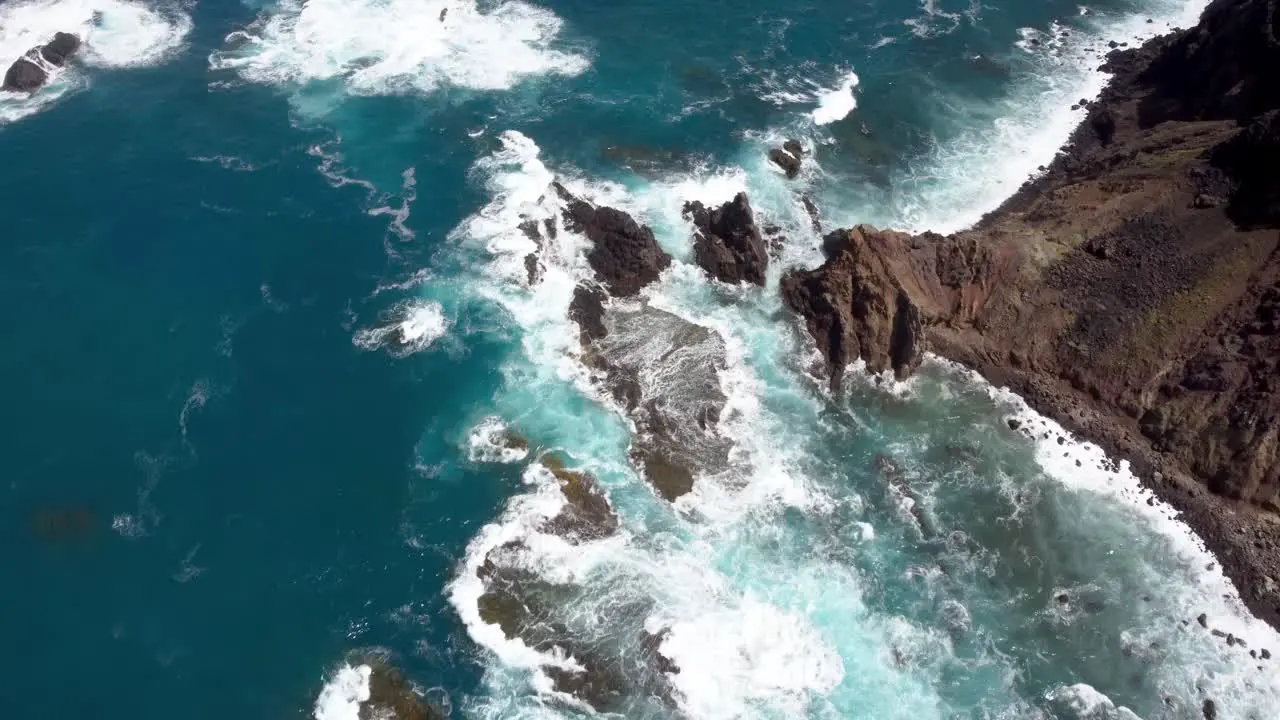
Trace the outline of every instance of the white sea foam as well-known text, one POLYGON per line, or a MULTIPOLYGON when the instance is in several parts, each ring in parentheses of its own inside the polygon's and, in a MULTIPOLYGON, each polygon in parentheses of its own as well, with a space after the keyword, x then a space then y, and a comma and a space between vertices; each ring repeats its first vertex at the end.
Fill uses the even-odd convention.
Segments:
POLYGON ((856 108, 856 101, 853 90, 859 83, 858 76, 851 72, 844 78, 839 87, 822 93, 818 98, 819 106, 812 113, 812 118, 815 124, 824 125, 843 119, 856 108))
POLYGON ((118 68, 150 64, 162 60, 181 46, 192 25, 190 17, 175 6, 156 8, 123 0, 29 0, 0 4, 0 70, 7 70, 10 64, 34 47, 47 43, 57 31, 77 34, 84 43, 80 51, 64 68, 47 67, 51 78, 44 87, 29 95, 18 93, 0 93, 0 124, 11 122, 36 112, 72 90, 85 84, 88 74, 80 66, 95 68, 118 68))
POLYGON ((1047 693, 1047 700, 1061 711, 1068 713, 1068 717, 1077 720, 1142 720, 1127 708, 1115 706, 1111 699, 1088 684, 1079 683, 1071 686, 1060 686, 1047 693))
POLYGON ((485 418, 472 429, 467 438, 467 446, 468 458, 473 462, 496 463, 514 463, 525 459, 529 453, 527 447, 516 446, 511 443, 510 431, 502 420, 494 415, 485 418))
POLYGON ((673 624, 671 635, 661 647, 683 670, 673 678, 684 697, 684 709, 696 718, 738 718, 749 714, 753 701, 768 700, 773 708, 791 717, 802 717, 810 703, 809 693, 820 695, 830 692, 843 678, 845 670, 841 658, 815 628, 802 616, 782 612, 774 606, 748 597, 736 608, 699 607, 693 617, 673 624))
POLYGON ((301 84, 321 80, 340 80, 350 93, 367 95, 429 93, 445 85, 485 91, 507 89, 527 77, 552 74, 573 75, 584 71, 589 63, 583 55, 553 48, 563 23, 550 11, 516 0, 487 5, 466 0, 284 0, 245 29, 227 36, 229 48, 210 55, 211 68, 235 70, 247 79, 260 82, 301 84))
POLYGON ((352 339, 356 346, 366 350, 385 349, 395 357, 404 357, 426 349, 447 333, 450 324, 441 305, 432 301, 414 299, 397 304, 384 313, 379 324, 357 330, 352 339))
MULTIPOLYGON (((1167 682, 1172 695, 1181 695, 1188 708, 1199 706, 1193 691, 1198 687, 1214 696, 1234 698, 1233 716, 1247 717, 1249 712, 1262 712, 1280 705, 1280 673, 1256 674, 1256 661, 1240 647, 1234 647, 1188 621, 1204 612, 1210 629, 1242 639, 1250 648, 1280 648, 1280 633, 1248 612, 1236 588, 1203 542, 1179 517, 1179 513, 1161 500, 1130 471, 1127 461, 1114 465, 1098 445, 1076 439, 1054 421, 1036 413, 1016 393, 987 384, 976 372, 931 355, 925 363, 963 382, 973 383, 984 389, 1012 419, 1034 436, 1035 459, 1045 473, 1073 492, 1086 493, 1108 500, 1107 512, 1114 512, 1130 527, 1136 524, 1161 540, 1155 556, 1134 558, 1135 563, 1150 563, 1153 593, 1159 593, 1173 609, 1174 618, 1161 618, 1172 626, 1133 629, 1144 652, 1150 642, 1186 644, 1193 648, 1186 663, 1165 662, 1161 669, 1171 677, 1167 682), (1198 635, 1176 634, 1176 628, 1190 625, 1198 635)), ((1105 550, 1107 555, 1135 548, 1105 550)))
POLYGON ((361 703, 368 701, 371 695, 370 680, 372 669, 369 665, 352 666, 345 663, 336 670, 322 689, 316 700, 313 713, 314 720, 359 720, 361 703))

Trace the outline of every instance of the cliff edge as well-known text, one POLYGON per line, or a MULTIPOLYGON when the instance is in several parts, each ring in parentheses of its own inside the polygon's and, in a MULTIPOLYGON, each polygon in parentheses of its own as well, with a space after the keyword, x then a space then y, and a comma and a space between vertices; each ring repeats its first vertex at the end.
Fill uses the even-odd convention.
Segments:
POLYGON ((1136 471, 1199 532, 1258 617, 1280 626, 1280 289, 1280 0, 1214 0, 1195 26, 1107 56, 1113 79, 1051 166, 973 228, 950 236, 906 234, 864 227, 835 231, 823 241, 827 261, 816 270, 791 272, 780 283, 784 299, 803 319, 828 362, 834 386, 848 363, 861 356, 872 370, 908 375, 927 349, 976 369, 992 382, 1013 388, 1038 410, 1132 463, 1136 471))

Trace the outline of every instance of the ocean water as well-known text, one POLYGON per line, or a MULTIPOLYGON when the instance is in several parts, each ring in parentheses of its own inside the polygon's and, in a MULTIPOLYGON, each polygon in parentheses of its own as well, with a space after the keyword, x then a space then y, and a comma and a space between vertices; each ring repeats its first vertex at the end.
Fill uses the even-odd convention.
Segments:
POLYGON ((801 196, 814 198, 828 227, 858 222, 948 232, 976 221, 1051 158, 1105 78, 1095 70, 1108 41, 1128 42, 1195 21, 1202 0, 836 2, 346 0, 266 1, 5 0, 0 6, 0 58, 14 58, 58 29, 82 34, 84 54, 34 97, 0 96, 0 161, 3 439, 3 707, 10 718, 356 718, 368 673, 345 663, 351 652, 386 654, 425 696, 464 718, 561 718, 590 714, 550 689, 542 666, 573 662, 535 651, 479 619, 477 570, 491 549, 517 538, 528 546, 525 568, 564 588, 555 618, 597 650, 636 668, 635 634, 666 629, 660 652, 675 662, 673 706, 639 694, 624 699, 617 716, 713 718, 1197 718, 1210 698, 1220 718, 1274 718, 1280 705, 1280 673, 1248 651, 1280 652, 1280 636, 1250 616, 1201 544, 1127 472, 964 369, 933 358, 911 382, 892 383, 857 370, 834 398, 813 375, 815 350, 782 308, 775 289, 783 269, 821 261, 801 196), (716 332, 725 346, 722 428, 732 459, 673 505, 658 498, 627 460, 634 427, 587 379, 567 309, 587 241, 566 231, 544 253, 544 281, 527 287, 521 221, 555 216, 554 180, 645 221, 677 261, 642 301, 716 332), (715 286, 693 265, 683 201, 724 202, 740 189, 787 238, 764 289, 715 286), (618 534, 574 547, 537 529, 564 501, 550 476, 496 441, 507 428, 598 478, 622 521, 618 534), (791 136, 813 151, 802 176, 789 182, 763 160, 767 148, 791 136), (1008 429, 1009 418, 1035 429, 1036 441, 1008 429))

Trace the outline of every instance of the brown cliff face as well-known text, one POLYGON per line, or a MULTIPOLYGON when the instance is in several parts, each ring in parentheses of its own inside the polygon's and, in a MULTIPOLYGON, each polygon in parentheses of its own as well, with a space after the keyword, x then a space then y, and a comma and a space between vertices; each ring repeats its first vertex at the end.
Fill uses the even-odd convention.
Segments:
POLYGON ((915 364, 894 362, 902 338, 887 331, 910 305, 920 316, 919 344, 976 369, 991 381, 1011 387, 1041 411, 1131 461, 1165 499, 1176 505, 1218 555, 1254 611, 1274 624, 1280 616, 1280 294, 1280 85, 1275 74, 1280 66, 1280 0, 1216 0, 1199 26, 1109 57, 1114 79, 1052 166, 974 228, 945 238, 859 229, 829 235, 828 261, 818 270, 789 274, 782 282, 783 299, 804 318, 838 383, 845 365, 861 355, 873 371, 891 367, 901 374, 915 364))

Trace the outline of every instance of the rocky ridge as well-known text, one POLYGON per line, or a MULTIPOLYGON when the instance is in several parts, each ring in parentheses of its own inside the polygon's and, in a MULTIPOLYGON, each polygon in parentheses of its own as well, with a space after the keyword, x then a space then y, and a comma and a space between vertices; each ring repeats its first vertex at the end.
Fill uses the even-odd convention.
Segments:
POLYGON ((1109 55, 1105 67, 1114 77, 1053 163, 973 228, 950 236, 904 234, 861 227, 833 232, 823 244, 827 259, 819 269, 789 273, 782 281, 783 300, 801 316, 828 362, 833 387, 849 362, 862 357, 870 370, 909 375, 925 348, 976 369, 993 383, 1006 385, 1070 429, 1128 460, 1154 491, 1181 511, 1221 561, 1253 612, 1275 624, 1280 620, 1280 347, 1280 100, 1280 10, 1278 0, 1214 0, 1197 26, 1109 55))

